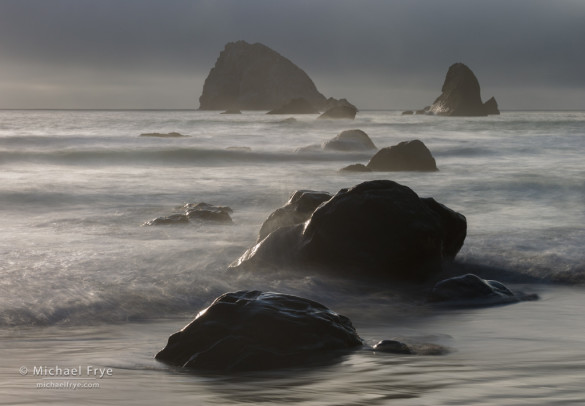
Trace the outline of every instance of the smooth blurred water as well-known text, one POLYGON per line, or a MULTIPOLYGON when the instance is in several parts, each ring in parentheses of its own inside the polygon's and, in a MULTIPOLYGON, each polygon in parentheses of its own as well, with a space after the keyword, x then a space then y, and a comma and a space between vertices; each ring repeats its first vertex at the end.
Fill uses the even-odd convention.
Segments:
POLYGON ((401 115, 391 111, 361 111, 354 121, 321 121, 312 116, 296 116, 297 123, 279 122, 289 116, 274 116, 256 112, 233 115, 194 111, 0 111, 0 206, 3 232, 0 236, 0 319, 3 353, 1 390, 6 394, 6 404, 50 402, 125 403, 155 404, 188 400, 201 404, 254 403, 335 404, 579 404, 583 399, 577 387, 585 361, 582 316, 582 285, 585 280, 585 162, 585 112, 504 112, 499 116, 464 118, 401 115), (401 299, 399 292, 367 292, 316 276, 266 275, 246 278, 225 274, 224 269, 255 241, 262 221, 297 189, 336 191, 370 179, 393 179, 466 215, 469 233, 458 261, 495 270, 526 289, 539 292, 542 300, 492 309, 441 312, 401 299), (362 336, 372 341, 397 335, 424 336, 454 349, 444 356, 400 357, 359 352, 340 364, 312 371, 286 372, 243 380, 182 374, 151 360, 168 336, 220 293, 243 288, 270 289, 314 299, 352 318, 362 336), (347 164, 369 161, 370 153, 298 152, 299 148, 325 141, 352 127, 364 130, 379 148, 420 138, 436 157, 439 173, 338 173, 347 164), (93 363, 114 367, 117 376, 92 392, 34 390, 35 378, 18 375, 19 366, 93 363), (234 225, 194 224, 170 227, 144 227, 146 221, 171 214, 182 203, 203 202, 232 207, 234 225), (186 138, 139 137, 148 132, 181 132, 186 138))

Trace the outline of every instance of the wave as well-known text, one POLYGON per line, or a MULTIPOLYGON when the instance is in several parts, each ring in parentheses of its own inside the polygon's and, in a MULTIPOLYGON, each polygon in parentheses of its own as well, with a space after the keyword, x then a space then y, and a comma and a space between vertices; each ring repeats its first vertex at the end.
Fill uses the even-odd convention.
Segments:
POLYGON ((265 151, 259 152, 243 147, 230 147, 223 149, 185 148, 150 149, 76 149, 41 151, 6 151, 0 152, 0 163, 15 163, 22 162, 79 165, 92 164, 117 164, 136 163, 151 164, 155 163, 210 164, 227 162, 231 164, 244 163, 304 162, 333 161, 345 162, 351 160, 369 159, 371 154, 328 152, 322 151, 307 153, 298 153, 294 151, 265 151))

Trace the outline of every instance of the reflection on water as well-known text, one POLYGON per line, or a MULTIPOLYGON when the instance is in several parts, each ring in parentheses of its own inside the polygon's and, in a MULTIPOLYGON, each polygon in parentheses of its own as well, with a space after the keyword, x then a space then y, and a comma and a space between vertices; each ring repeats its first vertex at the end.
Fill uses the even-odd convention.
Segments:
POLYGON ((537 404, 556 405, 579 404, 585 400, 582 388, 583 372, 585 368, 585 327, 582 322, 582 293, 579 289, 558 287, 541 291, 542 300, 492 308, 432 311, 409 322, 385 324, 383 318, 359 327, 360 335, 370 344, 387 337, 440 345, 450 349, 445 355, 399 355, 375 352, 365 348, 345 356, 338 363, 313 367, 226 376, 195 374, 158 363, 152 357, 165 343, 168 335, 184 324, 186 320, 171 320, 149 323, 66 329, 49 328, 8 330, 3 332, 1 345, 5 350, 1 371, 5 404, 62 404, 97 403, 152 404, 190 402, 194 404, 218 404, 373 405, 532 405, 537 404), (35 365, 112 367, 114 375, 100 380, 100 389, 59 390, 35 389, 40 377, 19 375, 18 367, 35 365))

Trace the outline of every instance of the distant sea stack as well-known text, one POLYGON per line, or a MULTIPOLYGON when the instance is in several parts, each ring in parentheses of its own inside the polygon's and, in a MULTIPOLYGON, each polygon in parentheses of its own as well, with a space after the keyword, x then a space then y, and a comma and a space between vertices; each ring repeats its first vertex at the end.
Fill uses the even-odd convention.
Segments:
POLYGON ((476 77, 469 67, 462 63, 455 63, 449 67, 442 89, 442 93, 426 111, 431 114, 450 116, 486 116, 492 114, 499 114, 496 100, 493 97, 485 103, 482 102, 480 92, 480 86, 476 77))
POLYGON ((202 94, 199 99, 200 103, 199 110, 226 110, 230 109, 249 110, 272 110, 282 107, 292 100, 302 98, 319 110, 323 109, 328 99, 318 91, 314 83, 304 71, 288 59, 261 43, 250 44, 244 41, 228 42, 205 81, 202 94))

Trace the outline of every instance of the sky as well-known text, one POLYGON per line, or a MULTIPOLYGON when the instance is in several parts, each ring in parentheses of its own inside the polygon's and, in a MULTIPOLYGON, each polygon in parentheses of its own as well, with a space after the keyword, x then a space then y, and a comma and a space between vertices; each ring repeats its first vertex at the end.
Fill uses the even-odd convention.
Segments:
POLYGON ((329 97, 346 98, 360 109, 418 109, 430 104, 440 94, 447 68, 455 62, 464 62, 478 77, 484 101, 494 95, 501 109, 585 109, 585 0, 199 0, 0 0, 0 108, 157 109, 196 109, 205 79, 226 43, 239 40, 263 43, 294 62, 312 78, 320 92, 329 97))

